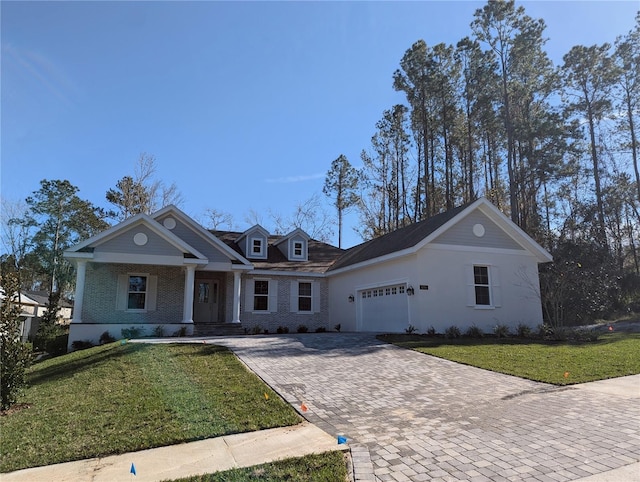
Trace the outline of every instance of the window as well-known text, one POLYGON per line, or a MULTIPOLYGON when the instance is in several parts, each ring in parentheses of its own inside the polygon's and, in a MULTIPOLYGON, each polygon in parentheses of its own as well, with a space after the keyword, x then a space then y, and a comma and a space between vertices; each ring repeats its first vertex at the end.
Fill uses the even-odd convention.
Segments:
POLYGON ((145 312, 156 311, 157 305, 157 294, 158 276, 147 273, 124 273, 117 276, 116 310, 120 311, 145 312))
POLYGON ((147 292, 147 276, 133 275, 128 277, 128 295, 127 310, 144 310, 146 306, 147 292))
POLYGON ((210 282, 200 282, 198 285, 198 303, 209 303, 210 288, 209 283, 210 282))
POLYGON ((269 282, 266 280, 254 280, 254 311, 268 311, 269 297, 269 282))
POLYGON ((252 238, 251 241, 251 254, 257 256, 261 256, 263 252, 263 248, 262 239, 260 238, 252 238))
POLYGON ((298 311, 302 311, 309 312, 312 310, 312 284, 309 282, 298 282, 298 311))
POLYGON ((489 268, 486 266, 474 266, 473 269, 474 280, 475 300, 475 305, 490 305, 491 303, 490 295, 489 272, 489 268))
POLYGON ((302 258, 303 256, 303 243, 299 241, 295 241, 293 245, 293 253, 294 257, 298 258, 302 258))

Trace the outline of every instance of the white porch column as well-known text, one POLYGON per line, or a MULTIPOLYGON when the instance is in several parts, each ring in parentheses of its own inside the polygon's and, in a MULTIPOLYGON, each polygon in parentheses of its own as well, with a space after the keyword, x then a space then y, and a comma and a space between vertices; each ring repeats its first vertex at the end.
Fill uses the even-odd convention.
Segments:
POLYGON ((80 323, 82 322, 81 318, 85 285, 86 271, 86 267, 87 261, 83 259, 78 259, 76 262, 77 271, 76 278, 76 284, 74 300, 74 305, 72 319, 71 323, 80 323))
POLYGON ((195 273, 196 265, 187 265, 186 268, 185 278, 184 295, 183 318, 182 323, 193 323, 193 312, 194 290, 195 273))
POLYGON ((233 285, 233 304, 232 323, 240 323, 240 310, 241 288, 241 271, 233 271, 234 278, 233 285))

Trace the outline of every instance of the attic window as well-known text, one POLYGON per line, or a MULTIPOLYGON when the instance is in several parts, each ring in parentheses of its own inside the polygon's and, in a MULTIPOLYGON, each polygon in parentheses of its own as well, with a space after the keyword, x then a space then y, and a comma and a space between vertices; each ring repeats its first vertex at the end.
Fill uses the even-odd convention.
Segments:
POLYGON ((303 256, 303 244, 301 241, 297 241, 293 243, 293 257, 298 258, 302 258, 303 256))
POLYGON ((260 238, 252 238, 251 241, 251 254, 255 256, 259 256, 263 255, 263 240, 260 238))

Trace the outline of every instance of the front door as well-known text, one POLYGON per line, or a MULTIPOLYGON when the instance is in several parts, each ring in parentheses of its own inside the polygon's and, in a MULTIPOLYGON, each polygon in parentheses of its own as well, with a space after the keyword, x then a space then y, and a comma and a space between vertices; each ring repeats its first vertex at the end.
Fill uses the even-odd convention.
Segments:
POLYGON ((203 323, 218 322, 218 309, 219 287, 218 281, 213 279, 195 279, 194 307, 194 323, 203 323))

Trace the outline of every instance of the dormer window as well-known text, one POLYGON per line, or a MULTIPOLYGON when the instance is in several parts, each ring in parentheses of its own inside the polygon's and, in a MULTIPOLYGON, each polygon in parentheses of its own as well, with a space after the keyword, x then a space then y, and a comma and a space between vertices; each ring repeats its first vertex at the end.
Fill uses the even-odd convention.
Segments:
POLYGON ((293 244, 293 257, 296 258, 303 258, 304 254, 303 247, 303 243, 300 241, 295 241, 293 244))
POLYGON ((263 256, 263 239, 261 238, 252 238, 251 241, 251 255, 254 256, 263 256))

